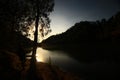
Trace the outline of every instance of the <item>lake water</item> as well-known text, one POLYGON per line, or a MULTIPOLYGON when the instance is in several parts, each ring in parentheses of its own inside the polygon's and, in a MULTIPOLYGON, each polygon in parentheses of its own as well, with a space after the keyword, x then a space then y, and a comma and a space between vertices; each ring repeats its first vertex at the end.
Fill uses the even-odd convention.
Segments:
POLYGON ((41 48, 38 48, 37 51, 36 58, 38 62, 41 61, 41 62, 50 63, 53 65, 57 65, 58 66, 62 69, 66 70, 67 71, 76 72, 81 68, 79 67, 83 67, 82 66, 79 61, 76 60, 68 55, 66 52, 62 51, 55 50, 53 51, 45 50, 41 48))
POLYGON ((119 64, 109 63, 98 62, 94 63, 86 64, 88 63, 81 63, 70 56, 68 55, 69 54, 63 51, 54 50, 54 51, 45 50, 41 48, 39 48, 38 47, 36 56, 38 63, 39 61, 47 63, 51 62, 52 65, 56 65, 58 66, 65 71, 71 72, 73 73, 77 73, 81 75, 87 76, 88 79, 92 80, 96 80, 96 78, 100 78, 103 80, 105 79, 106 80, 104 77, 108 78, 112 79, 110 78, 115 78, 117 76, 117 72, 119 72, 120 71, 119 69, 120 65, 119 64))

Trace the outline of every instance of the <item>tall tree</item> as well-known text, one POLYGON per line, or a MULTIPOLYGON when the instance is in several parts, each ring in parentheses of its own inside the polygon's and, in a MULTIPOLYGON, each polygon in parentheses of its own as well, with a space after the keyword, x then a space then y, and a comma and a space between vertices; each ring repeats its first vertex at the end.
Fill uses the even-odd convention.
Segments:
POLYGON ((35 29, 34 38, 34 42, 35 46, 34 44, 33 55, 31 55, 35 57, 35 52, 36 54, 35 48, 37 48, 37 44, 38 40, 37 36, 38 36, 38 27, 40 29, 39 32, 40 31, 42 36, 46 35, 50 30, 50 20, 48 16, 49 16, 50 12, 54 11, 53 10, 54 5, 54 1, 52 0, 32 0, 31 2, 33 6, 32 6, 35 13, 35 29))
POLYGON ((35 25, 34 42, 36 46, 37 41, 38 29, 38 27, 40 27, 39 30, 40 31, 42 36, 46 35, 50 30, 50 21, 49 16, 51 11, 52 13, 54 5, 54 0, 1 0, 0 3, 0 30, 2 30, 2 32, 4 28, 4 31, 13 31, 20 32, 24 35, 28 35, 28 31, 30 28, 28 27, 32 27, 29 25, 32 25, 34 23, 35 25))
POLYGON ((53 11, 54 3, 54 1, 52 0, 32 0, 31 3, 35 3, 33 4, 33 8, 35 8, 35 14, 36 12, 35 19, 35 26, 34 39, 34 43, 32 56, 31 61, 30 69, 30 73, 32 73, 32 76, 30 76, 30 79, 35 79, 36 74, 35 70, 36 71, 35 67, 36 69, 36 53, 38 38, 38 30, 39 26, 40 28, 39 32, 40 31, 43 37, 45 35, 50 31, 49 27, 50 29, 50 21, 49 17, 48 17, 51 11, 53 11), (40 27, 39 25, 40 23, 40 27))
MULTIPOLYGON (((53 10, 54 5, 54 1, 52 0, 31 0, 32 8, 30 9, 34 10, 32 11, 36 13, 35 14, 34 18, 35 16, 34 20, 35 18, 35 26, 34 39, 34 43, 32 56, 31 60, 30 69, 29 71, 30 75, 29 77, 31 78, 28 78, 32 80, 36 78, 36 52, 38 39, 38 27, 40 29, 39 32, 40 31, 42 36, 46 35, 50 30, 49 27, 50 29, 50 20, 48 16, 49 16, 50 12, 54 11, 53 10), (40 23, 40 27, 39 25, 40 23)), ((34 13, 31 13, 33 14, 34 14, 34 13)))
POLYGON ((38 34, 38 30, 40 31, 42 36, 46 35, 50 30, 50 21, 49 16, 50 14, 53 10, 54 4, 54 0, 1 0, 0 3, 0 19, 1 17, 0 22, 0 30, 1 28, 3 32, 9 30, 7 31, 11 31, 20 32, 24 35, 28 35, 28 31, 30 28, 32 24, 36 24, 35 25, 34 42, 33 51, 31 62, 31 69, 34 68, 35 68, 35 64, 36 58, 35 58, 37 46, 38 38, 37 39, 38 34), (4 31, 3 30, 4 28, 4 31))

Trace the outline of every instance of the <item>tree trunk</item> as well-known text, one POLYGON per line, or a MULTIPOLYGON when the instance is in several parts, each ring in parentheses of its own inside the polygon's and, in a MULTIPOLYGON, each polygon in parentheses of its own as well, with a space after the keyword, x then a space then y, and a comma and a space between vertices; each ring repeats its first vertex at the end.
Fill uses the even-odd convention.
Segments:
MULTIPOLYGON (((34 44, 33 48, 32 57, 30 62, 30 66, 28 76, 29 74, 28 78, 29 76, 29 80, 38 80, 37 74, 36 71, 36 54, 37 48, 38 38, 38 34, 39 20, 40 15, 39 12, 39 4, 38 0, 36 0, 36 14, 35 27, 34 40, 34 44)), ((40 80, 43 78, 40 79, 40 76, 39 79, 40 80)))

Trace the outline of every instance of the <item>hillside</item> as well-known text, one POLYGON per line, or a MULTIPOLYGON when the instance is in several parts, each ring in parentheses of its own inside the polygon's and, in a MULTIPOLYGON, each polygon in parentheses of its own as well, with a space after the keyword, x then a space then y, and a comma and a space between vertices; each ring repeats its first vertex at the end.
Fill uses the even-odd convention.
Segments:
POLYGON ((55 35, 52 36, 42 42, 42 43, 49 44, 59 44, 63 43, 61 44, 66 43, 64 44, 71 43, 78 43, 76 44, 83 42, 92 42, 102 40, 104 40, 110 37, 110 38, 114 39, 112 38, 115 38, 115 36, 119 36, 120 26, 120 12, 118 13, 114 16, 113 16, 109 19, 108 20, 104 19, 96 21, 82 21, 78 23, 77 23, 65 32, 61 34, 55 35))
POLYGON ((118 54, 119 50, 119 47, 117 46, 120 46, 119 42, 120 38, 120 12, 117 13, 117 14, 113 16, 109 19, 108 20, 104 19, 103 19, 99 21, 84 21, 77 23, 65 32, 61 34, 57 35, 54 35, 43 41, 42 42, 41 44, 42 48, 52 50, 56 49, 63 50, 64 50, 70 53, 70 55, 80 60, 80 61, 84 61, 86 62, 91 61, 89 62, 98 61, 104 61, 111 62, 111 61, 115 62, 119 62, 120 58, 117 56, 120 56, 120 54, 118 54))

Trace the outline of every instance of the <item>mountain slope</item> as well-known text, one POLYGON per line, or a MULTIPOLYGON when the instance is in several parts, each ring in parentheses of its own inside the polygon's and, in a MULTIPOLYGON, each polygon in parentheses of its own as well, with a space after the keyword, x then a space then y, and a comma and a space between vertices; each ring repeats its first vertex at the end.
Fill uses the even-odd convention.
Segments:
POLYGON ((99 21, 89 22, 91 21, 84 21, 77 23, 65 32, 61 34, 57 35, 54 35, 43 41, 42 42, 41 44, 42 48, 46 49, 50 49, 54 50, 57 49, 66 51, 72 56, 80 61, 87 62, 100 61, 115 62, 119 62, 120 60, 120 53, 119 55, 120 49, 119 51, 120 42, 119 44, 120 38, 120 12, 117 13, 117 14, 113 16, 109 19, 108 20, 104 19, 103 19, 99 21))

